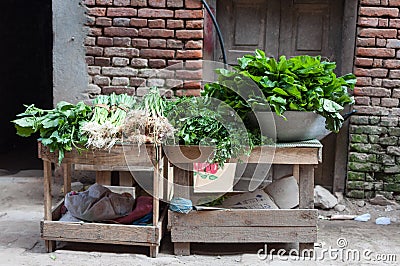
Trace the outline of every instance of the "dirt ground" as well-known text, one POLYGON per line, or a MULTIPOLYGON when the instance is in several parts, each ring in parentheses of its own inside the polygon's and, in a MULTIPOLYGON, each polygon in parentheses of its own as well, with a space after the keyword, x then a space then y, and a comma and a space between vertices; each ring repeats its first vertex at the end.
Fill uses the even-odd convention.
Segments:
MULTIPOLYGON (((45 253, 44 242, 40 237, 39 223, 43 216, 43 197, 42 172, 37 170, 20 172, 12 175, 0 169, 0 265, 148 265, 292 265, 319 265, 323 263, 327 265, 348 265, 356 263, 358 265, 400 265, 400 210, 394 207, 366 205, 360 208, 354 201, 345 199, 343 203, 347 206, 344 214, 358 214, 370 213, 372 218, 368 222, 319 220, 318 227, 318 241, 316 245, 316 255, 310 259, 293 256, 281 256, 277 254, 265 256, 265 244, 228 245, 218 244, 202 244, 192 245, 192 256, 173 256, 173 247, 167 234, 163 241, 160 255, 154 259, 147 256, 148 248, 136 247, 65 243, 58 243, 58 249, 52 253, 45 253), (380 216, 390 217, 392 221, 390 225, 375 225, 375 219, 380 216)), ((277 250, 284 247, 288 252, 297 245, 268 245, 269 251, 272 247, 277 250)), ((335 211, 320 211, 321 218, 336 213, 335 211)), ((54 189, 55 194, 60 193, 61 186, 56 182, 54 189)))

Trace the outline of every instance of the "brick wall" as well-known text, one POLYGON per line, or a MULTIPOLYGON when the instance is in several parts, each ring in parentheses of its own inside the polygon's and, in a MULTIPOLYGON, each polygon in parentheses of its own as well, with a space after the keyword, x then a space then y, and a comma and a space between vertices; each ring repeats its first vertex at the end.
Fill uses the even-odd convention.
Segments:
POLYGON ((360 0, 356 46, 356 55, 354 72, 359 78, 354 92, 356 104, 355 109, 359 112, 351 118, 350 133, 350 148, 348 170, 347 195, 356 198, 372 197, 378 192, 390 198, 400 199, 400 129, 399 124, 400 108, 399 104, 400 92, 400 0, 360 0))
POLYGON ((100 88, 103 94, 114 92, 141 96, 145 94, 150 86, 159 86, 167 96, 178 95, 199 95, 201 72, 199 59, 203 58, 203 11, 201 2, 197 0, 83 0, 87 8, 87 13, 89 32, 85 42, 86 52, 86 59, 91 86, 100 88), (180 66, 175 68, 171 65, 180 66), (168 70, 159 71, 164 68, 168 70))

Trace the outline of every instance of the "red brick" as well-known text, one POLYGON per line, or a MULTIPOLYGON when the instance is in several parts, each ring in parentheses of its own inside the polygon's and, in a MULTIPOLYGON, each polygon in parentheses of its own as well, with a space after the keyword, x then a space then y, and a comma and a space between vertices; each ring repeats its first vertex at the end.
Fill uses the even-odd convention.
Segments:
POLYGON ((116 27, 110 27, 104 29, 104 33, 106 36, 110 36, 115 37, 113 36, 120 37, 134 37, 138 36, 138 30, 134 28, 116 27))
POLYGON ((201 92, 200 94, 200 89, 198 88, 199 89, 189 90, 176 90, 175 92, 175 96, 181 97, 184 96, 193 96, 197 97, 200 96, 201 92))
POLYGON ((381 0, 362 0, 360 1, 362 5, 376 5, 374 6, 379 5, 381 4, 381 0))
POLYGON ((114 17, 132 17, 137 15, 137 10, 133 8, 126 8, 120 7, 122 8, 108 8, 107 12, 107 16, 114 17))
POLYGON ((363 47, 368 46, 366 47, 371 46, 375 46, 375 38, 357 38, 357 45, 360 46, 365 46, 363 47))
POLYGON ((183 7, 183 2, 185 1, 181 0, 167 0, 167 6, 170 7, 183 7))
POLYGON ((170 10, 162 9, 157 9, 143 8, 138 10, 138 17, 153 18, 172 18, 174 15, 174 11, 170 10))
POLYGON ((131 78, 130 79, 130 85, 133 86, 137 87, 141 86, 145 86, 146 82, 146 79, 142 78, 135 77, 131 78))
POLYGON ((86 16, 86 21, 84 25, 89 26, 91 26, 95 25, 96 18, 94 18, 96 17, 86 16))
POLYGON ((135 95, 135 88, 131 87, 121 86, 108 86, 103 88, 102 89, 102 94, 108 95, 113 93, 120 94, 125 94, 125 93, 129 95, 135 95))
POLYGON ((176 33, 176 38, 181 39, 202 39, 203 37, 203 30, 177 30, 176 33))
POLYGON ((110 66, 110 58, 104 57, 95 57, 95 65, 100 66, 110 66))
POLYGON ((202 29, 203 27, 203 20, 189 20, 187 21, 186 22, 186 28, 189 29, 202 29))
POLYGON ((148 0, 148 5, 151 7, 166 7, 166 0, 148 0))
POLYGON ((100 17, 96 18, 96 25, 103 26, 111 26, 112 24, 112 19, 105 17, 100 17))
POLYGON ((149 59, 149 67, 154 68, 165 68, 166 66, 166 60, 164 59, 149 59))
POLYGON ((131 27, 132 26, 139 27, 146 27, 147 25, 147 19, 132 18, 130 22, 131 27))
POLYGON ((202 70, 177 70, 176 73, 176 78, 181 79, 190 80, 197 79, 201 79, 202 77, 202 70))
POLYGON ((171 19, 167 20, 167 28, 175 29, 179 28, 183 28, 184 26, 184 21, 182 20, 169 20, 171 19))
POLYGON ((165 28, 165 20, 161 19, 156 19, 154 20, 148 20, 148 27, 151 28, 165 28))
POLYGON ((395 49, 383 48, 368 48, 360 47, 356 49, 356 54, 361 56, 374 57, 382 57, 386 58, 389 57, 394 57, 395 55, 395 49))
POLYGON ((94 65, 94 57, 92 56, 86 56, 85 59, 87 65, 94 65))
POLYGON ((398 79, 400 79, 400 70, 390 70, 389 74, 389 78, 398 79))
POLYGON ((372 78, 370 77, 357 77, 357 80, 356 85, 359 86, 371 86, 372 84, 372 78))
POLYGON ((362 96, 363 97, 356 96, 355 98, 354 96, 355 102, 358 105, 369 105, 370 103, 370 97, 362 96))
POLYGON ((378 18, 364 17, 359 17, 358 25, 360 26, 367 27, 374 27, 378 26, 378 22, 379 22, 378 18))
POLYGON ((182 49, 184 46, 182 41, 180 40, 173 39, 169 39, 168 41, 167 39, 167 47, 169 48, 178 49, 182 49))
POLYGON ((148 45, 148 40, 146 39, 142 39, 134 38, 136 39, 132 39, 132 46, 135 47, 140 48, 144 48, 148 47, 149 43, 148 45))
POLYGON ((84 45, 89 46, 94 46, 96 43, 96 38, 94 37, 86 37, 84 43, 84 45))
POLYGON ((381 101, 381 106, 386 107, 398 107, 399 105, 399 99, 395 98, 382 98, 381 101))
POLYGON ((400 28, 400 19, 392 19, 392 17, 389 21, 389 26, 392 28, 400 28))
POLYGON ((144 29, 139 29, 139 36, 148 37, 161 37, 163 38, 174 37, 174 31, 172 30, 158 29, 154 29, 142 28, 144 29))
POLYGON ((380 106, 381 104, 380 98, 371 97, 370 101, 371 99, 371 105, 374 106, 380 106))
POLYGON ((388 88, 396 88, 400 87, 400 80, 396 79, 383 79, 382 84, 383 87, 388 88))
POLYGON ((147 6, 147 0, 131 0, 131 6, 135 6, 142 7, 147 6))
POLYGON ((400 7, 400 0, 389 0, 389 6, 395 6, 400 7))
POLYGON ((380 18, 378 24, 379 27, 388 27, 389 25, 389 21, 388 19, 384 19, 380 18))
POLYGON ((163 59, 174 58, 175 52, 174 50, 170 50, 152 49, 141 49, 140 52, 140 57, 147 58, 154 58, 163 59))
POLYGON ((385 60, 384 63, 384 67, 389 68, 393 68, 397 69, 400 68, 400 60, 385 60))
MULTIPOLYGON (((148 59, 137 58, 133 58, 131 62, 131 66, 137 68, 141 68, 148 67, 148 59)), ((135 85, 138 86, 140 85, 135 85)))
POLYGON ((115 6, 129 6, 131 1, 132 0, 115 0, 113 1, 114 5, 115 6))
POLYGON ((166 46, 166 42, 168 42, 164 39, 150 39, 149 42, 149 47, 154 48, 165 48, 166 46))
POLYGON ((400 48, 400 40, 398 39, 387 39, 387 46, 385 47, 390 48, 400 48))
POLYGON ((98 37, 97 40, 97 45, 102 46, 113 46, 113 40, 112 38, 102 37, 98 37))
POLYGON ((113 18, 113 26, 129 27, 130 25, 130 20, 129 18, 125 18, 117 17, 118 18, 113 18))
POLYGON ((202 8, 202 2, 198 0, 185 0, 185 8, 193 9, 197 9, 202 8))
POLYGON ((354 68, 354 74, 357 76, 377 77, 386 77, 388 72, 388 69, 376 68, 371 69, 357 68, 358 67, 354 68))
POLYGON ((83 3, 84 5, 89 6, 94 6, 96 4, 95 1, 96 0, 84 0, 83 3))
POLYGON ((203 50, 178 50, 177 53, 176 58, 179 59, 202 59, 203 56, 202 51, 203 50))
POLYGON ((394 17, 398 17, 399 13, 399 10, 396 8, 392 8, 374 7, 360 7, 360 9, 359 14, 362 15, 373 17, 380 17, 385 16, 394 17))
POLYGON ((88 32, 88 36, 101 36, 102 34, 102 29, 100 28, 89 28, 88 32))
POLYGON ((96 5, 111 5, 113 4, 113 0, 96 0, 96 5))
POLYGON ((389 109, 384 107, 376 106, 361 106, 357 107, 357 113, 360 114, 378 115, 379 116, 384 115, 388 115, 389 113, 389 109))
POLYGON ((387 38, 395 38, 397 35, 397 30, 395 29, 382 29, 372 28, 368 28, 366 29, 361 29, 359 32, 359 36, 364 37, 368 37, 387 38))
POLYGON ((372 85, 378 87, 382 86, 382 79, 380 78, 373 78, 372 83, 372 85))
POLYGON ((199 60, 187 60, 185 63, 185 69, 201 69, 203 66, 203 62, 199 60))
POLYGON ((381 97, 390 97, 391 93, 391 91, 390 89, 375 87, 367 87, 359 88, 361 87, 357 87, 355 88, 354 89, 354 95, 359 96, 381 97))
POLYGON ((386 47, 386 39, 377 38, 376 41, 376 46, 379 47, 386 47))
POLYGON ((393 89, 393 92, 392 97, 395 98, 400 98, 400 89, 393 89))
POLYGON ((199 40, 200 41, 195 41, 191 40, 186 42, 185 47, 187 49, 202 49, 203 47, 203 41, 199 40))
POLYGON ((176 10, 175 13, 175 18, 179 18, 194 19, 199 19, 203 18, 203 11, 201 10, 176 10))
POLYGON ((197 90, 201 89, 201 82, 197 80, 186 80, 188 81, 184 81, 183 88, 189 90, 197 90))
POLYGON ((106 16, 106 8, 94 7, 92 8, 88 8, 87 11, 87 15, 92 16, 97 16, 99 17, 104 16, 102 17, 106 16))
POLYGON ((168 69, 172 69, 176 68, 173 66, 175 66, 179 69, 181 69, 183 65, 183 60, 178 60, 174 59, 172 60, 168 60, 167 65, 168 63, 169 68, 168 66, 168 69))
POLYGON ((383 66, 383 60, 381 59, 376 59, 376 57, 373 61, 373 65, 371 65, 375 68, 379 68, 383 66))
POLYGON ((103 48, 99 47, 86 47, 86 55, 101 56, 102 56, 103 52, 103 48))
POLYGON ((114 37, 113 40, 114 46, 123 47, 130 47, 131 45, 131 38, 127 37, 114 37))
POLYGON ((371 58, 359 58, 359 57, 355 59, 355 65, 358 66, 372 66, 373 62, 373 59, 371 58))
POLYGON ((104 56, 108 56, 129 57, 127 58, 137 57, 139 54, 139 50, 135 48, 131 48, 115 47, 106 47, 104 52, 104 56))

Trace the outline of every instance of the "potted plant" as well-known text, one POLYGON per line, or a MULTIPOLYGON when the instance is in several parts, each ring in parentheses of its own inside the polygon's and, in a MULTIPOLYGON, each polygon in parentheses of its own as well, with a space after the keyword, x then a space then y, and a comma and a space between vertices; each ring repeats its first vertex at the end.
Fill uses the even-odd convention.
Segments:
POLYGON ((244 120, 250 113, 256 114, 262 131, 272 138, 275 132, 274 122, 276 126, 276 140, 281 141, 293 141, 314 138, 324 129, 317 126, 325 121, 326 129, 333 132, 338 132, 342 125, 344 120, 341 112, 346 104, 352 104, 354 100, 347 90, 353 89, 357 79, 352 73, 339 77, 334 72, 337 63, 322 60, 320 56, 311 57, 307 55, 297 56, 287 59, 284 55, 277 60, 273 58, 268 58, 262 50, 256 50, 254 55, 246 55, 238 59, 238 65, 233 70, 217 69, 219 77, 217 82, 206 84, 204 94, 224 101, 236 110, 244 120), (265 108, 262 113, 258 112, 260 106, 265 108), (315 128, 315 121, 320 121, 315 128), (266 112, 271 110, 275 113, 266 112), (294 115, 291 111, 295 111, 294 115))

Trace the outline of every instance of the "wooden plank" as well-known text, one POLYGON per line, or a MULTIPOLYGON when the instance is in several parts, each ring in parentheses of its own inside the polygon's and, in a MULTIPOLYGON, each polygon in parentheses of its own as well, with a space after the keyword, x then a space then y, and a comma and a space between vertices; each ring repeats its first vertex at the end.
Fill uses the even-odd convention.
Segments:
POLYGON ((134 182, 134 180, 132 174, 128 171, 129 172, 123 171, 119 171, 119 185, 122 186, 132 187, 134 182))
POLYGON ((180 197, 188 199, 190 199, 190 195, 193 188, 193 172, 190 170, 193 168, 193 164, 174 164, 173 168, 174 178, 174 196, 176 197, 180 197))
POLYGON ((96 171, 96 183, 100 184, 101 185, 111 185, 111 171, 96 171))
POLYGON ((142 166, 138 166, 130 165, 132 166, 122 165, 113 166, 107 165, 95 165, 79 164, 75 164, 75 170, 86 171, 121 171, 125 172, 134 171, 153 171, 154 167, 153 166, 149 167, 142 166))
POLYGON ((195 145, 191 146, 179 145, 171 146, 173 145, 167 145, 163 146, 163 150, 170 163, 174 164, 179 163, 184 163, 207 162, 208 158, 212 158, 216 147, 210 146, 201 146, 195 145))
POLYGON ((190 243, 186 242, 175 242, 174 245, 174 255, 181 256, 189 256, 190 254, 190 243))
POLYGON ((52 200, 51 189, 52 191, 51 184, 52 171, 51 168, 51 162, 49 161, 44 160, 43 162, 44 174, 44 219, 47 220, 52 220, 52 215, 51 210, 52 204, 52 200))
POLYGON ((156 258, 158 256, 159 250, 159 246, 151 246, 150 249, 150 254, 149 254, 151 258, 156 258))
POLYGON ((159 188, 160 177, 159 164, 157 163, 156 162, 155 167, 153 174, 153 218, 153 225, 155 225, 158 223, 159 217, 159 197, 160 193, 159 188))
POLYGON ((318 218, 317 210, 295 209, 286 210, 282 209, 272 210, 264 210, 252 209, 247 210, 237 209, 238 210, 226 209, 228 210, 208 211, 193 211, 188 214, 182 214, 170 211, 169 212, 169 222, 171 226, 183 227, 198 226, 211 226, 223 227, 246 226, 250 227, 271 226, 293 227, 310 226, 315 226, 317 223, 317 216, 318 218))
POLYGON ((172 242, 196 242, 219 243, 256 243, 260 242, 264 243, 268 242, 275 243, 286 243, 297 242, 312 243, 317 241, 317 226, 299 227, 274 227, 270 226, 266 227, 258 227, 236 226, 231 227, 205 226, 198 227, 194 226, 188 227, 176 227, 171 228, 171 238, 172 242))
POLYGON ((297 184, 299 184, 300 176, 300 171, 299 166, 298 164, 294 164, 293 167, 293 175, 295 178, 297 182, 297 184))
POLYGON ((51 212, 52 212, 52 219, 53 221, 57 221, 61 218, 62 214, 61 216, 61 210, 64 203, 64 199, 62 199, 62 200, 58 202, 54 208, 53 208, 51 212))
POLYGON ((56 221, 42 221, 41 230, 41 235, 43 239, 50 240, 80 242, 106 243, 113 244, 129 244, 127 245, 148 244, 159 245, 160 241, 158 237, 157 228, 156 226, 141 226, 112 224, 90 223, 72 223, 56 221))
POLYGON ((71 191, 71 184, 72 166, 69 164, 64 164, 66 163, 62 164, 63 175, 64 185, 64 196, 69 192, 71 191))
MULTIPOLYGON (((75 148, 70 152, 66 152, 62 163, 79 164, 99 165, 106 166, 122 166, 131 165, 149 167, 153 166, 157 156, 154 145, 150 144, 148 145, 143 145, 139 147, 136 145, 116 145, 108 151, 109 150, 86 150, 79 153, 75 148)), ((58 162, 58 152, 50 152, 49 148, 39 143, 39 158, 40 158, 54 162, 58 162)))
POLYGON ((299 208, 306 209, 313 209, 314 207, 314 166, 312 165, 300 165, 300 172, 299 193, 299 208))

